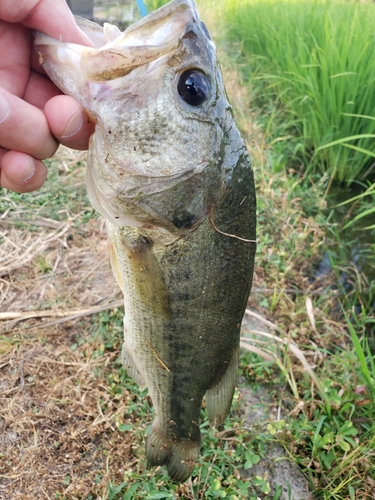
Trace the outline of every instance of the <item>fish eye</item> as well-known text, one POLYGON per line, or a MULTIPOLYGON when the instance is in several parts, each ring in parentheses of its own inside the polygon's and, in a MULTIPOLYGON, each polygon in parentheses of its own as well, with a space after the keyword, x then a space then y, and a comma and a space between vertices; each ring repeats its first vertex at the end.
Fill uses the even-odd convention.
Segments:
POLYGON ((209 83, 208 79, 205 74, 201 71, 197 69, 189 69, 181 74, 179 78, 178 85, 178 92, 181 97, 185 102, 191 106, 198 106, 202 104, 207 98, 209 93, 209 83))

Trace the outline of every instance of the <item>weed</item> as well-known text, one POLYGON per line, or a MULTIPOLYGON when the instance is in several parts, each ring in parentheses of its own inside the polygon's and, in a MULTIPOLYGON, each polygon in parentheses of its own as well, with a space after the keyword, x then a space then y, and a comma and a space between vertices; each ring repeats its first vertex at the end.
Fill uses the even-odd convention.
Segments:
MULTIPOLYGON (((341 207, 349 204, 351 205, 350 209, 351 213, 360 200, 362 202, 361 207, 361 211, 358 213, 351 214, 350 221, 347 222, 343 228, 345 230, 354 225, 358 226, 358 222, 365 218, 370 223, 373 219, 373 214, 375 214, 375 183, 369 183, 368 187, 359 194, 338 204, 337 207, 341 207)), ((365 225, 365 227, 361 224, 359 229, 366 229, 370 230, 375 229, 375 224, 365 225)))

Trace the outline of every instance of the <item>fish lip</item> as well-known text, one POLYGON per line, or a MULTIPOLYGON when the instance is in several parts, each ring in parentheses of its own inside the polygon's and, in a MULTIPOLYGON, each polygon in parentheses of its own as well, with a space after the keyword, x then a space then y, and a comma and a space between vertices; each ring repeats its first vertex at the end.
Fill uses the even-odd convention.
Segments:
POLYGON ((196 4, 194 0, 174 0, 154 11, 138 21, 132 24, 127 28, 126 32, 130 33, 151 24, 155 24, 155 21, 167 17, 169 12, 172 18, 179 16, 179 7, 184 6, 191 11, 191 18, 193 22, 198 23, 200 20, 196 4))

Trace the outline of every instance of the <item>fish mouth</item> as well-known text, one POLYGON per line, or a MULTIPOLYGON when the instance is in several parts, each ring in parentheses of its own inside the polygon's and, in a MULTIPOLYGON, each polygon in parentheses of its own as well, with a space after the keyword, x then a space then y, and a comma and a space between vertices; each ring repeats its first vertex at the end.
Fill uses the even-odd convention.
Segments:
MULTIPOLYGON (((109 40, 111 35, 108 31, 108 25, 104 25, 103 31, 107 42, 101 49, 89 50, 83 55, 82 61, 85 66, 87 77, 93 81, 105 81, 112 80, 125 75, 138 67, 156 60, 172 51, 179 45, 182 38, 189 30, 189 26, 193 26, 201 23, 194 0, 174 0, 129 27, 113 40, 109 40)), ((203 27, 203 31, 208 40, 211 40, 208 33, 207 28, 203 27)))
MULTIPOLYGON (((103 28, 95 23, 76 17, 76 22, 94 44, 94 48, 68 43, 63 44, 57 40, 53 43, 54 49, 44 47, 39 53, 40 61, 44 63, 44 51, 48 51, 47 55, 63 63, 73 66, 78 64, 90 81, 109 81, 126 75, 134 69, 157 59, 169 53, 178 46, 189 25, 195 25, 200 23, 199 17, 195 2, 191 0, 173 0, 130 26, 123 32, 105 22, 103 28)), ((35 36, 35 44, 40 47, 46 46, 51 43, 51 38, 37 32, 35 36)), ((206 37, 209 32, 205 29, 206 37)))
POLYGON ((77 44, 62 42, 63 34, 59 41, 39 32, 34 32, 34 42, 37 48, 40 61, 53 81, 58 81, 61 89, 65 93, 74 97, 85 106, 87 98, 87 82, 109 82, 125 76, 138 67, 146 65, 167 55, 177 48, 181 43, 183 38, 190 30, 195 31, 198 27, 209 45, 214 45, 206 27, 200 19, 194 0, 173 0, 130 26, 123 32, 114 26, 107 23, 102 27, 95 23, 79 17, 75 18, 78 25, 93 43, 94 47, 87 47, 77 44), (71 82, 73 73, 81 77, 73 76, 76 81, 74 89, 71 82))

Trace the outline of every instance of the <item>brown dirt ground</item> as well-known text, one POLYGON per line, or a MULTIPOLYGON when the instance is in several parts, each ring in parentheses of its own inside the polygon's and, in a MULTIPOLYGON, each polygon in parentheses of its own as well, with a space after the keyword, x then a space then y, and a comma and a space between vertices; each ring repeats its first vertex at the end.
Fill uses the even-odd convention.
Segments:
MULTIPOLYGON (((107 352, 98 360, 93 353, 98 347, 95 342, 85 343, 72 350, 71 345, 79 338, 84 340, 91 323, 90 317, 67 321, 72 313, 86 310, 99 304, 103 307, 120 299, 120 292, 111 273, 107 252, 105 228, 100 220, 94 219, 84 228, 74 227, 71 220, 60 222, 43 218, 34 220, 38 230, 28 231, 16 224, 21 215, 16 212, 11 220, 5 213, 0 221, 0 230, 3 241, 0 252, 0 312, 3 316, 0 322, 0 500, 55 499, 57 491, 67 499, 86 498, 89 493, 102 498, 108 481, 122 482, 125 469, 135 465, 137 461, 132 448, 134 439, 130 433, 120 433, 115 426, 116 417, 125 413, 130 394, 124 389, 122 395, 109 397, 110 388, 104 379, 118 357, 118 352, 107 352), (35 313, 41 310, 50 314, 43 318, 27 318, 27 313, 35 313), (22 314, 21 318, 6 319, 10 312, 22 314)), ((65 150, 59 155, 66 155, 71 159, 72 152, 65 150)), ((82 172, 76 174, 83 183, 82 172)))

